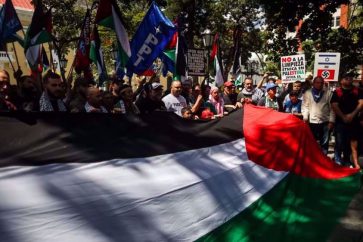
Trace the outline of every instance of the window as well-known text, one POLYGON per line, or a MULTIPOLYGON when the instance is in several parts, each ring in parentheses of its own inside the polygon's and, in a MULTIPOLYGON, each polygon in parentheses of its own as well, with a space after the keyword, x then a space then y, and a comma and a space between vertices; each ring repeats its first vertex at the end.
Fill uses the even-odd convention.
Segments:
POLYGON ((340 16, 333 16, 332 24, 332 28, 339 28, 340 26, 340 16))
POLYGON ((340 27, 340 16, 337 16, 335 19, 335 27, 340 27))

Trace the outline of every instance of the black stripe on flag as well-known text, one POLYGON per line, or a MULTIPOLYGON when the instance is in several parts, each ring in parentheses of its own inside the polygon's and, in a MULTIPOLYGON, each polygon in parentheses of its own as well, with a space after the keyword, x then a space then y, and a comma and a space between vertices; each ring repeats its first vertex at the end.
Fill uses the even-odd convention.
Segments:
POLYGON ((242 126, 243 112, 239 110, 221 119, 206 122, 202 121, 184 120, 171 113, 157 112, 147 116, 128 116, 97 114, 88 114, 84 113, 74 114, 40 113, 6 113, 0 114, 1 137, 0 142, 0 167, 16 165, 43 165, 53 163, 69 163, 78 162, 87 163, 119 158, 131 158, 152 156, 208 147, 233 141, 243 137, 242 126))

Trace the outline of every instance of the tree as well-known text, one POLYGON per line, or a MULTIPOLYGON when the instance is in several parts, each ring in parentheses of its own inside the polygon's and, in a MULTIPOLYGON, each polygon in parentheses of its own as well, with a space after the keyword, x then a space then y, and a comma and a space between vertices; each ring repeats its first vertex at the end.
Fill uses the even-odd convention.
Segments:
POLYGON ((362 33, 362 16, 359 14, 352 14, 348 24, 348 29, 341 29, 335 30, 331 28, 332 15, 341 4, 350 4, 352 9, 360 9, 362 5, 361 1, 356 1, 353 8, 352 3, 348 0, 286 0, 282 1, 278 0, 258 0, 265 12, 267 31, 270 35, 270 45, 267 46, 268 52, 272 60, 278 62, 278 57, 283 55, 296 53, 298 44, 301 41, 304 52, 307 54, 308 68, 310 68, 313 61, 314 56, 312 52, 324 51, 341 52, 341 64, 340 73, 353 72, 356 66, 362 62, 362 33), (301 24, 300 29, 295 38, 286 38, 287 31, 294 32, 299 24, 301 24))

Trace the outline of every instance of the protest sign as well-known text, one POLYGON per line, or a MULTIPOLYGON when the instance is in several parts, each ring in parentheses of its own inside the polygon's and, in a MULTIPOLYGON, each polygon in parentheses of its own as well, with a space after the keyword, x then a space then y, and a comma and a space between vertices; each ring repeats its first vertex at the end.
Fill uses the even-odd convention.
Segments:
POLYGON ((188 65, 188 75, 195 76, 204 76, 205 74, 205 67, 204 54, 204 50, 202 49, 188 49, 187 55, 188 65))
POLYGON ((300 81, 304 82, 305 80, 305 56, 303 53, 302 55, 298 55, 286 56, 281 57, 281 76, 282 82, 287 83, 295 82, 296 81, 300 81))
POLYGON ((339 76, 340 58, 340 53, 319 52, 315 54, 314 72, 314 76, 319 76, 323 77, 325 81, 338 81, 339 76))

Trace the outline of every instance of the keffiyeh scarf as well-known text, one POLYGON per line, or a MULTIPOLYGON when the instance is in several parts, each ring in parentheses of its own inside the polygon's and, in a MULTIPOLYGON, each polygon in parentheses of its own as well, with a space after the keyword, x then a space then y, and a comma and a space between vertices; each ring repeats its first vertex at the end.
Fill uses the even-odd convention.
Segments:
MULTIPOLYGON (((54 110, 49 98, 48 94, 45 92, 43 92, 40 98, 39 104, 40 106, 40 111, 43 112, 53 112, 54 110)), ((67 110, 62 100, 58 99, 57 100, 58 110, 61 112, 66 112, 67 110)))

